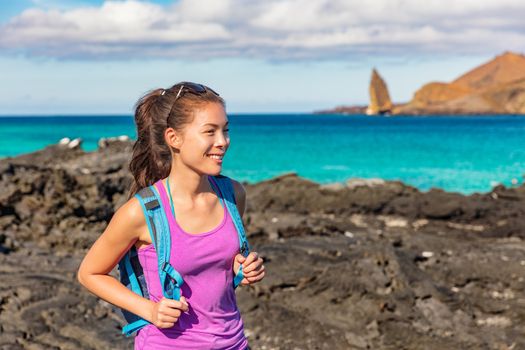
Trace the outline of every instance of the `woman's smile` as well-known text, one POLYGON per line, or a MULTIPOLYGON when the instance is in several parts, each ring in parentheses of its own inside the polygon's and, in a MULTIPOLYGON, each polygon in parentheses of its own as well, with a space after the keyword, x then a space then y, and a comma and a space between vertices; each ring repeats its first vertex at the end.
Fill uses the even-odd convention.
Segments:
POLYGON ((223 160, 222 161, 223 157, 224 154, 220 155, 212 154, 208 154, 207 157, 216 162, 219 164, 222 164, 223 160))

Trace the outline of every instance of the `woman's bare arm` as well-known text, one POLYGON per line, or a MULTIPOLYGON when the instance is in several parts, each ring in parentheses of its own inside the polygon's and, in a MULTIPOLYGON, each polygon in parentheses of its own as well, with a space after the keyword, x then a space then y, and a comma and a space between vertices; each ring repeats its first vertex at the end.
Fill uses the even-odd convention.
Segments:
POLYGON ((120 208, 115 213, 105 230, 93 245, 84 258, 77 273, 78 281, 91 292, 103 299, 117 306, 125 309, 151 322, 151 311, 153 307, 153 302, 136 294, 128 289, 112 276, 108 275, 131 246, 139 239, 140 231, 146 224, 137 198, 132 198, 120 208))
POLYGON ((173 300, 164 300, 162 305, 140 296, 128 289, 109 273, 116 265, 129 248, 138 240, 149 241, 148 233, 144 216, 140 204, 136 198, 132 198, 120 208, 116 212, 105 230, 89 250, 81 264, 77 275, 79 282, 95 295, 121 308, 125 309, 162 328, 172 326, 180 314, 177 309, 184 308, 181 302, 173 300))

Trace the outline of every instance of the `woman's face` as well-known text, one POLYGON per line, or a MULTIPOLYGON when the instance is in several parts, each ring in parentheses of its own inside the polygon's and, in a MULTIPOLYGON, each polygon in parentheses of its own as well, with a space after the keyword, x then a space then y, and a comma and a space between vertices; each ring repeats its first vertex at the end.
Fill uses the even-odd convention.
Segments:
POLYGON ((184 164, 189 167, 200 173, 218 175, 222 168, 222 159, 228 149, 230 142, 228 121, 225 110, 221 104, 217 103, 208 103, 202 108, 196 111, 192 123, 186 125, 183 131, 182 143, 178 147, 180 151, 179 155, 184 164), (219 156, 210 156, 214 154, 219 156))

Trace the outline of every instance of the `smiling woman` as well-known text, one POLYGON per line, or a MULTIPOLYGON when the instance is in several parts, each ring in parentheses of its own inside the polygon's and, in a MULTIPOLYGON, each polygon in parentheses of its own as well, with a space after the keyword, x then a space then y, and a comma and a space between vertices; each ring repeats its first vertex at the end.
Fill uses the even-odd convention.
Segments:
POLYGON ((166 89, 153 90, 140 99, 136 107, 135 119, 138 138, 134 145, 130 168, 134 178, 128 201, 115 213, 108 226, 86 255, 78 271, 78 280, 93 293, 122 309, 128 323, 122 332, 129 335, 137 332, 134 349, 248 349, 248 341, 244 334, 244 325, 236 303, 235 288, 239 285, 246 285, 258 282, 265 276, 264 267, 256 252, 249 252, 241 219, 246 207, 245 190, 240 183, 221 174, 222 160, 230 144, 224 100, 215 91, 201 84, 183 82, 166 89), (120 269, 121 283, 108 274, 118 264, 120 269))

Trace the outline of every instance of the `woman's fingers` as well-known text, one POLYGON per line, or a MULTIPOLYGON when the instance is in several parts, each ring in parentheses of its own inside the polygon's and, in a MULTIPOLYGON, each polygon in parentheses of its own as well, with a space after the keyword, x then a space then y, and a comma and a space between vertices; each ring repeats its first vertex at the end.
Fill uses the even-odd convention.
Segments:
POLYGON ((249 267, 250 264, 252 264, 252 262, 256 261, 260 258, 259 257, 257 252, 250 252, 246 259, 242 264, 244 270, 244 267, 249 267))
POLYGON ((176 309, 185 312, 189 310, 189 306, 186 300, 182 295, 180 301, 165 298, 165 296, 160 302, 162 307, 167 307, 171 309, 176 309))
POLYGON ((262 272, 255 276, 251 277, 247 277, 247 280, 251 283, 261 280, 264 277, 265 273, 263 270, 262 272))
POLYGON ((258 252, 251 252, 246 258, 246 260, 242 263, 243 267, 243 278, 240 283, 242 285, 248 285, 255 282, 260 281, 264 277, 265 273, 265 268, 263 264, 264 260, 258 256, 258 252))
POLYGON ((180 301, 183 304, 181 309, 183 312, 187 312, 189 309, 189 305, 187 301, 184 296, 181 296, 180 301))
POLYGON ((159 320, 160 322, 169 323, 173 323, 177 322, 178 318, 179 317, 174 317, 166 314, 162 314, 160 315, 159 316, 159 320))
POLYGON ((162 328, 168 328, 173 326, 177 322, 180 317, 182 312, 186 312, 189 310, 189 306, 185 298, 182 296, 180 301, 169 299, 164 297, 156 304, 156 318, 154 323, 157 327, 162 328))
POLYGON ((264 260, 259 257, 257 252, 251 252, 248 256, 243 264, 243 280, 241 281, 241 285, 248 285, 255 282, 262 280, 265 274, 265 268, 263 264, 264 260))
POLYGON ((246 267, 247 268, 243 270, 243 275, 245 276, 252 277, 259 274, 262 271, 264 271, 263 259, 258 259, 258 260, 252 263, 251 265, 246 267))
POLYGON ((262 267, 262 270, 258 271, 254 271, 255 275, 246 277, 246 275, 241 282, 241 285, 249 285, 249 284, 257 282, 263 279, 265 275, 264 267, 262 267))
POLYGON ((264 272, 259 275, 254 277, 244 278, 243 279, 240 284, 243 285, 249 285, 257 282, 263 279, 265 274, 264 275, 264 272))

